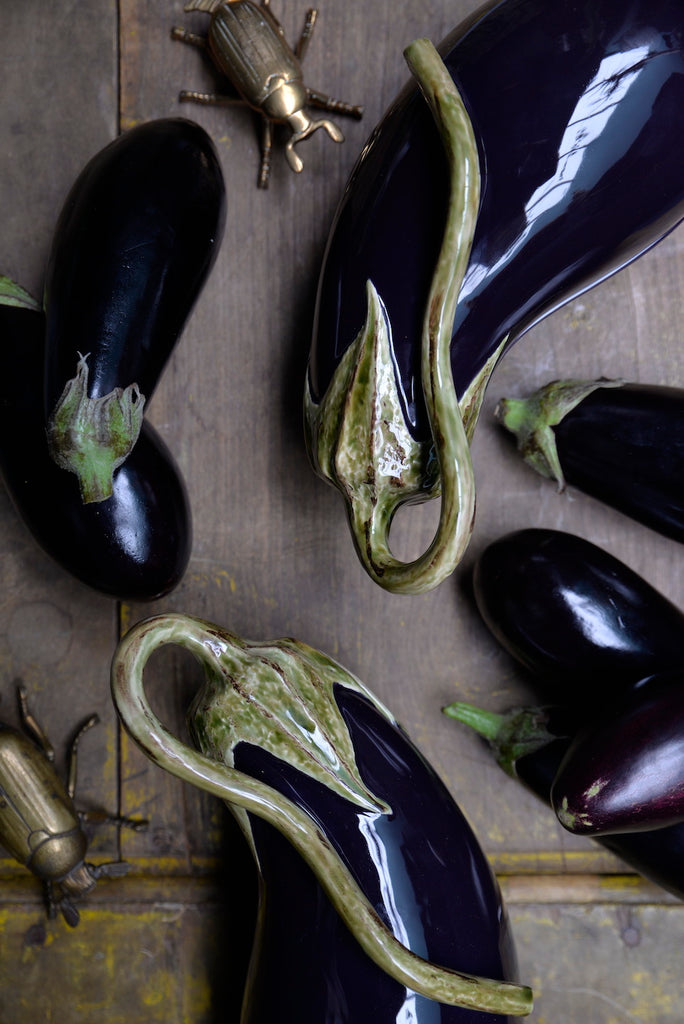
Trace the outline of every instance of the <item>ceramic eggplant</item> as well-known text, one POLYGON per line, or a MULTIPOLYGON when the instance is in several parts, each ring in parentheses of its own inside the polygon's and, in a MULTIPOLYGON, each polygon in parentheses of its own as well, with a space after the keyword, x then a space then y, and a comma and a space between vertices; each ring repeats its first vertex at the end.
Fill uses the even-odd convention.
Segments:
POLYGON ((179 118, 148 122, 122 135, 96 155, 81 172, 67 198, 57 224, 47 271, 44 314, 22 289, 4 278, 0 284, 0 308, 4 335, 3 415, 6 423, 1 456, 5 480, 20 514, 45 550, 80 580, 115 597, 138 600, 156 598, 176 586, 186 567, 191 547, 191 522, 184 484, 168 449, 142 415, 216 256, 226 207, 222 174, 212 142, 200 126, 179 118))
POLYGON ((46 444, 42 375, 38 369, 43 365, 45 322, 41 309, 0 304, 0 343, 4 368, 0 380, 0 471, 16 510, 40 546, 69 573, 90 586, 109 595, 140 601, 171 591, 183 575, 190 555, 191 522, 185 486, 170 451, 152 426, 145 420, 133 452, 114 474, 113 495, 105 501, 88 504, 81 502, 75 477, 62 471, 50 458, 46 444))
POLYGON ((501 424, 515 436, 518 448, 526 462, 543 476, 556 480, 560 491, 570 484, 674 539, 684 541, 684 499, 681 482, 684 472, 684 390, 672 387, 632 383, 616 380, 554 380, 525 399, 502 398, 495 413, 501 424))
POLYGON ((601 713, 576 733, 557 772, 551 791, 552 805, 561 824, 574 834, 599 835, 651 829, 684 822, 684 683, 681 670, 674 674, 650 677, 627 693, 608 710, 601 713))
POLYGON ((291 639, 255 645, 214 625, 174 613, 141 622, 123 637, 112 662, 112 694, 126 730, 157 765, 225 800, 236 815, 254 853, 260 875, 260 909, 241 1021, 250 1024, 276 1020, 358 1022, 480 1022, 484 1010, 493 1015, 485 1019, 500 1022, 531 1010, 531 993, 510 980, 515 972, 512 942, 498 888, 478 843, 451 796, 387 710, 361 682, 325 655, 291 639), (155 650, 168 642, 188 648, 204 666, 205 682, 187 716, 197 750, 171 735, 150 709, 143 686, 144 665, 155 650))
POLYGON ((400 95, 372 136, 350 178, 333 223, 320 278, 305 399, 308 448, 315 470, 344 494, 356 549, 368 573, 380 585, 395 592, 420 592, 436 585, 455 568, 469 540, 474 512, 474 485, 469 446, 489 376, 505 351, 545 315, 635 259, 670 231, 683 217, 684 78, 681 74, 684 20, 679 0, 599 0, 569 5, 537 0, 505 0, 487 5, 443 42, 439 57, 424 39, 412 45, 406 55, 418 84, 400 95), (419 558, 406 564, 392 554, 388 532, 397 507, 441 494, 440 521, 432 542, 419 558))
MULTIPOLYGON (((552 784, 582 720, 564 707, 534 707, 516 708, 502 714, 457 702, 444 709, 449 716, 469 726, 486 739, 498 763, 508 774, 517 779, 549 806, 552 784)), ((644 831, 592 837, 643 876, 679 898, 684 900, 684 823, 644 831)))
POLYGON ((544 529, 526 529, 508 534, 489 545, 476 560, 473 576, 474 597, 482 618, 499 643, 532 674, 532 680, 542 699, 557 702, 559 689, 563 689, 562 703, 587 703, 594 709, 647 676, 677 669, 683 664, 681 640, 684 630, 684 616, 678 608, 621 561, 591 542, 566 532, 544 529))

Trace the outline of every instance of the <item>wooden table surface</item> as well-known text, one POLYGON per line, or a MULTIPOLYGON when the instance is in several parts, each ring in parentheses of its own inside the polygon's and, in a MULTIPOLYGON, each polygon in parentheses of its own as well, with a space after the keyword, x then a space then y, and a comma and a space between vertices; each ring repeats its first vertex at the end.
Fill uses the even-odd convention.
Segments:
MULTIPOLYGON (((16 724, 15 680, 22 679, 59 752, 78 722, 94 710, 103 722, 83 740, 78 805, 145 816, 151 825, 144 835, 104 828, 91 841, 94 861, 123 857, 131 864, 126 879, 101 882, 83 905, 79 928, 45 920, 37 881, 8 858, 0 860, 0 1024, 34 1021, 193 1024, 236 1023, 253 906, 254 877, 242 840, 223 805, 168 777, 144 759, 121 735, 107 688, 111 654, 122 629, 153 612, 174 609, 209 618, 255 640, 291 634, 335 656, 385 700, 448 784, 476 830, 503 884, 517 942, 522 977, 537 989, 534 1023, 671 1024, 682 1019, 680 975, 684 906, 633 875, 597 846, 564 833, 544 807, 499 771, 480 742, 441 714, 443 704, 461 697, 498 710, 528 698, 525 680, 481 625, 463 586, 473 560, 490 540, 530 524, 571 530, 607 548, 684 607, 680 548, 575 491, 561 495, 515 460, 491 417, 501 394, 522 394, 554 377, 608 375, 661 383, 684 382, 680 327, 684 314, 684 255, 681 228, 636 264, 542 322, 509 354, 493 378, 473 446, 479 510, 472 544, 457 574, 430 595, 409 598, 385 594, 367 579, 353 553, 341 499, 309 469, 301 430, 301 400, 317 275, 331 218, 349 172, 373 126, 408 76, 401 51, 417 35, 439 40, 476 6, 475 0, 325 0, 305 65, 308 84, 366 106, 363 122, 345 122, 346 144, 336 147, 321 134, 301 148, 306 171, 295 177, 276 151, 270 190, 255 189, 259 144, 249 112, 178 106, 179 88, 210 89, 213 78, 200 53, 170 40, 174 23, 202 31, 205 16, 183 14, 182 3, 157 0, 25 0, 3 5, 0 176, 0 269, 40 296, 47 250, 64 194, 88 158, 119 132, 149 119, 182 114, 197 119, 212 134, 223 164, 228 196, 227 228, 218 261, 150 406, 149 416, 175 454, 187 481, 194 519, 194 549, 187 575, 174 594, 152 606, 122 605, 76 583, 41 552, 1 491, 0 686, 2 719, 16 724)), ((150 685, 163 715, 178 730, 199 677, 191 661, 174 652, 154 659, 150 685)), ((431 535, 435 508, 408 511, 399 527, 408 552, 431 535)), ((306 10, 305 0, 283 0, 273 6, 291 39, 299 32, 306 10)))

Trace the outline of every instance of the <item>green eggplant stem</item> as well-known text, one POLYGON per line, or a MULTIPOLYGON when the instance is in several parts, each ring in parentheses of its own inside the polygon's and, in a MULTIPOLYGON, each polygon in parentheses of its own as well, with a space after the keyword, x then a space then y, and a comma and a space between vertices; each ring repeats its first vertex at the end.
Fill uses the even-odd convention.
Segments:
POLYGON ((421 377, 431 436, 430 442, 415 441, 404 419, 391 346, 392 327, 381 297, 370 280, 367 284, 367 317, 365 326, 343 356, 324 397, 316 404, 309 391, 304 395, 309 455, 319 474, 339 488, 344 496, 356 551, 370 577, 389 592, 415 594, 430 591, 454 571, 471 538, 475 509, 475 484, 469 442, 477 419, 486 383, 503 348, 504 341, 470 385, 460 402, 454 385, 450 358, 451 337, 458 299, 470 255, 480 202, 479 155, 473 127, 459 92, 434 46, 426 39, 415 40, 404 55, 436 122, 447 155, 450 195, 443 238, 424 315, 421 338, 421 377), (431 543, 419 557, 407 563, 392 554, 389 534, 394 515, 401 505, 435 498, 441 492, 440 519, 431 543))
POLYGON ((83 503, 99 502, 108 499, 113 493, 113 474, 129 455, 137 440, 142 426, 145 399, 136 383, 123 388, 116 388, 107 394, 95 399, 88 397, 88 356, 79 354, 76 376, 68 381, 48 421, 47 429, 48 449, 53 460, 59 467, 77 475, 83 503))
POLYGON ((516 764, 518 760, 553 741, 557 737, 548 730, 548 708, 544 706, 532 707, 515 707, 503 713, 492 712, 464 702, 454 702, 443 708, 443 713, 469 727, 487 741, 498 764, 509 776, 516 777, 516 764))
POLYGON ((495 409, 495 419, 515 437, 517 448, 526 463, 542 476, 556 481, 560 492, 565 489, 565 479, 557 449, 554 428, 589 395, 600 388, 618 388, 624 385, 624 380, 600 378, 596 380, 582 380, 568 379, 551 381, 524 399, 502 398, 495 409))

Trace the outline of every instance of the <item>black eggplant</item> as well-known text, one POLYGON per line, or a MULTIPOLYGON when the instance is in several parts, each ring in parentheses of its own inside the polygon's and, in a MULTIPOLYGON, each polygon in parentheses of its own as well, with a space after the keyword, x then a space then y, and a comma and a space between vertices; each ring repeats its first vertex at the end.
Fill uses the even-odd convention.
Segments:
POLYGON ((646 830, 684 821, 684 680, 681 672, 661 677, 651 677, 626 692, 609 710, 599 714, 577 732, 557 772, 551 791, 552 804, 561 824, 571 832, 590 836, 646 830))
POLYGON ((21 289, 4 279, 0 291, 0 313, 4 366, 0 390, 4 426, 0 455, 4 479, 19 513, 45 551, 80 580, 109 595, 132 600, 154 599, 171 590, 181 579, 191 551, 191 523, 185 487, 169 451, 142 413, 214 260, 221 237, 225 207, 223 177, 211 139, 199 126, 181 118, 148 122, 119 137, 88 162, 69 193, 57 225, 47 272, 44 314, 21 289))
MULTIPOLYGON (((499 714, 458 702, 445 708, 445 713, 471 727, 486 739, 500 766, 510 775, 518 779, 549 806, 551 799, 551 787, 579 725, 577 717, 563 707, 537 707, 519 708, 499 714)), ((652 830, 596 837, 596 841, 619 857, 634 870, 680 899, 684 899, 684 822, 652 830)))
POLYGON ((144 403, 148 401, 216 257, 223 229, 225 194, 222 172, 211 140, 201 126, 181 118, 148 122, 125 133, 91 159, 73 185, 58 220, 48 264, 45 291, 46 330, 45 407, 50 452, 59 465, 77 475, 84 502, 104 500, 111 495, 113 473, 133 448, 142 420, 144 403))
POLYGON ((0 470, 16 510, 42 548, 73 576, 108 595, 137 600, 148 599, 172 590, 184 573, 190 553, 191 523, 185 485, 167 446, 149 423, 144 422, 135 448, 114 475, 112 496, 103 502, 83 504, 75 478, 57 467, 48 454, 43 414, 44 404, 41 368, 44 355, 44 315, 40 310, 0 305, 0 349, 4 368, 0 380, 0 470))
POLYGON ((112 695, 127 730, 152 759, 162 767, 226 800, 248 837, 260 873, 260 909, 241 1021, 254 1024, 283 1020, 303 1024, 413 1021, 417 1024, 479 1024, 484 1009, 499 1024, 531 1009, 530 991, 505 981, 482 981, 515 977, 512 940, 497 884, 472 831, 447 790, 392 717, 363 684, 326 656, 292 639, 260 645, 244 641, 211 624, 182 615, 164 615, 138 624, 123 637, 112 663, 112 695), (143 690, 143 667, 155 649, 169 642, 188 648, 205 668, 205 683, 189 712, 190 729, 200 753, 173 737, 152 713, 143 690))
POLYGON ((678 388, 601 379, 552 381, 526 399, 502 399, 495 412, 501 424, 515 435, 518 448, 528 464, 542 475, 556 480, 560 491, 570 484, 674 539, 684 542, 684 493, 681 482, 684 477, 684 391, 678 388))
POLYGON ((681 639, 684 634, 684 614, 629 567, 603 549, 576 535, 547 529, 526 529, 508 534, 487 546, 474 566, 473 586, 476 603, 483 620, 501 645, 531 673, 543 699, 558 700, 558 688, 563 688, 562 703, 588 703, 595 708, 649 675, 675 670, 684 664, 681 639))
POLYGON ((414 592, 432 587, 453 569, 469 540, 474 506, 469 446, 488 379, 501 355, 542 317, 635 259, 671 230, 684 215, 684 137, 683 14, 680 0, 597 0, 591 3, 557 4, 542 0, 506 0, 488 4, 447 38, 440 48, 445 71, 421 40, 406 53, 419 85, 404 90, 374 133, 353 172, 335 217, 321 272, 306 389, 308 447, 316 470, 345 494, 358 553, 371 577, 390 590, 414 592), (392 557, 388 534, 396 507, 433 496, 442 488, 442 514, 436 537, 425 555, 408 565, 392 557))

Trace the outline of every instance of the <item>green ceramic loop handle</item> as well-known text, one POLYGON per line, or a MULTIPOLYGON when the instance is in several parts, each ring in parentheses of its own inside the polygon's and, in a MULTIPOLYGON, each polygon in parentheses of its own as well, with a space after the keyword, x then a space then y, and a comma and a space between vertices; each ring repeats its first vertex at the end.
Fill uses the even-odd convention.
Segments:
POLYGON ((254 814, 274 825, 290 842, 314 872, 322 888, 368 956, 399 983, 420 994, 440 1002, 490 1012, 520 1016, 531 1012, 533 996, 528 988, 494 980, 483 979, 434 965, 409 951, 387 929, 323 833, 304 811, 263 783, 201 754, 172 735, 154 714, 145 696, 143 676, 146 663, 155 650, 172 643, 188 649, 205 667, 216 670, 223 641, 221 631, 209 623, 178 614, 164 614, 138 624, 122 638, 113 659, 111 684, 113 699, 127 732, 149 757, 162 768, 237 807, 254 814))

